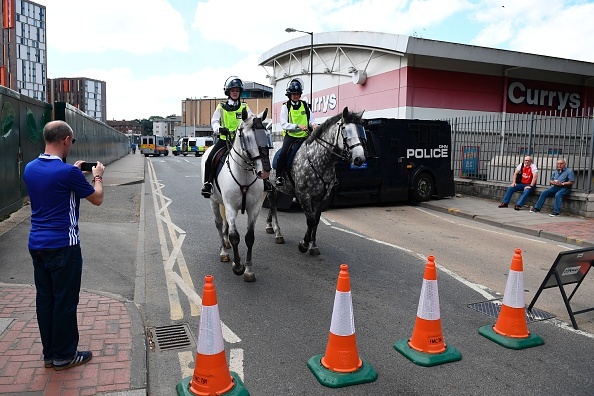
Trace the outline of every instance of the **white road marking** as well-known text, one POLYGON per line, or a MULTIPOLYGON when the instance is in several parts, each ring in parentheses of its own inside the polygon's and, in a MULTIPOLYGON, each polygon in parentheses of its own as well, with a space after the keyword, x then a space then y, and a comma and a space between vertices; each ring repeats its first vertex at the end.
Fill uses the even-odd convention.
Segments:
MULTIPOLYGON (((202 298, 196 291, 181 248, 186 236, 186 232, 172 222, 167 208, 173 201, 162 194, 163 185, 158 179, 151 161, 149 161, 149 173, 158 231, 163 259, 164 268, 170 305, 170 316, 172 320, 178 320, 183 318, 183 310, 180 302, 177 287, 187 297, 190 303, 191 316, 199 316, 201 312, 202 298), (170 253, 163 225, 164 223, 167 227, 170 242, 173 247, 170 253), (181 275, 176 272, 174 268, 176 264, 181 275)), ((243 348, 233 348, 230 356, 229 369, 237 373, 243 381, 243 348)), ((193 375, 193 371, 190 367, 194 360, 194 355, 190 352, 180 352, 178 356, 182 373, 182 378, 193 375)), ((221 321, 223 339, 230 343, 238 343, 242 341, 225 323, 221 321)))

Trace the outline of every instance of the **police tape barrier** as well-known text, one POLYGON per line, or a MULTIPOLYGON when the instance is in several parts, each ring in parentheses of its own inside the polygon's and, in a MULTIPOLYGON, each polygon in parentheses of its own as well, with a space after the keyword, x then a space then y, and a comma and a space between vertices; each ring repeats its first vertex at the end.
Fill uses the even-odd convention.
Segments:
POLYGON ((215 287, 212 275, 206 275, 202 298, 202 311, 200 319, 196 360, 193 376, 182 379, 176 386, 177 395, 189 396, 196 395, 249 396, 249 393, 237 374, 229 370, 226 358, 215 287))
POLYGON ((307 364, 319 383, 327 387, 336 388, 366 383, 375 381, 378 375, 372 366, 358 355, 356 340, 350 282, 347 264, 341 264, 335 295, 332 317, 327 347, 324 355, 317 355, 310 358, 307 364))
POLYGON ((511 264, 504 294, 503 303, 496 323, 493 327, 489 325, 479 328, 479 334, 505 347, 512 349, 523 349, 543 345, 544 341, 541 337, 528 331, 525 310, 523 278, 523 262, 521 253, 521 249, 515 249, 511 264))
POLYGON ((445 344, 442 332, 440 314, 436 267, 434 260, 434 256, 429 256, 425 268, 424 276, 418 308, 416 320, 411 338, 398 340, 394 345, 394 348, 414 363, 423 366, 432 366, 455 361, 461 360, 461 355, 459 351, 452 347, 445 344))

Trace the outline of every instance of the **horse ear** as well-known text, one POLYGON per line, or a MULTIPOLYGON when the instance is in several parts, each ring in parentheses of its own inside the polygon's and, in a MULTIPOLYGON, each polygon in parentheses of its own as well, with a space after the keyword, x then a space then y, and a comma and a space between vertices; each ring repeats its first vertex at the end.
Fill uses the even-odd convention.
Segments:
POLYGON ((342 114, 342 118, 344 119, 348 117, 349 112, 348 107, 345 107, 343 110, 342 114))
POLYGON ((245 106, 242 110, 242 120, 245 121, 247 120, 248 116, 247 108, 245 106))
POLYGON ((259 118, 263 121, 265 120, 267 116, 268 108, 264 108, 266 109, 257 117, 259 118))

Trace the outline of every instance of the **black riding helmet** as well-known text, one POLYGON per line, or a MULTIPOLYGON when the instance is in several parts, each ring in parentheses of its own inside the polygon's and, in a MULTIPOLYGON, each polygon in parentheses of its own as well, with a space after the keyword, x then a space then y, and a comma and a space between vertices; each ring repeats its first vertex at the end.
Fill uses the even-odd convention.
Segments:
POLYGON ((240 90, 240 96, 244 89, 244 85, 242 81, 242 80, 235 76, 230 76, 226 81, 224 87, 224 94, 229 97, 230 95, 230 89, 235 88, 239 88, 240 90))
POLYGON ((297 79, 292 79, 294 80, 291 80, 286 89, 286 96, 290 99, 290 95, 295 93, 302 94, 303 92, 303 87, 301 82, 297 79))

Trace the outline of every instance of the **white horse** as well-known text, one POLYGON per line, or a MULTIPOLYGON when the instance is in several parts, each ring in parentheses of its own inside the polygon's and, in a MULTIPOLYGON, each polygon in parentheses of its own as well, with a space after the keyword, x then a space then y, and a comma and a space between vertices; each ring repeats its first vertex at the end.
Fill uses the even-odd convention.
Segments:
MULTIPOLYGON (((270 170, 270 162, 268 156, 270 144, 262 122, 266 117, 268 109, 265 109, 259 116, 249 115, 244 108, 241 121, 233 141, 227 140, 228 154, 220 160, 224 162, 220 171, 214 180, 213 192, 210 198, 211 205, 215 218, 215 224, 221 238, 220 257, 221 262, 229 262, 229 255, 226 250, 233 246, 233 272, 237 275, 243 275, 245 282, 255 282, 255 275, 252 269, 252 248, 255 240, 254 235, 255 224, 261 208, 264 197, 264 190, 263 179, 267 177, 270 170), (245 265, 241 263, 238 247, 240 240, 240 236, 236 226, 236 221, 239 211, 247 213, 247 232, 245 236, 245 242, 248 247, 245 265)), ((204 181, 205 167, 204 160, 201 165, 201 176, 204 181)), ((203 159, 208 158, 211 147, 205 152, 203 159)))

